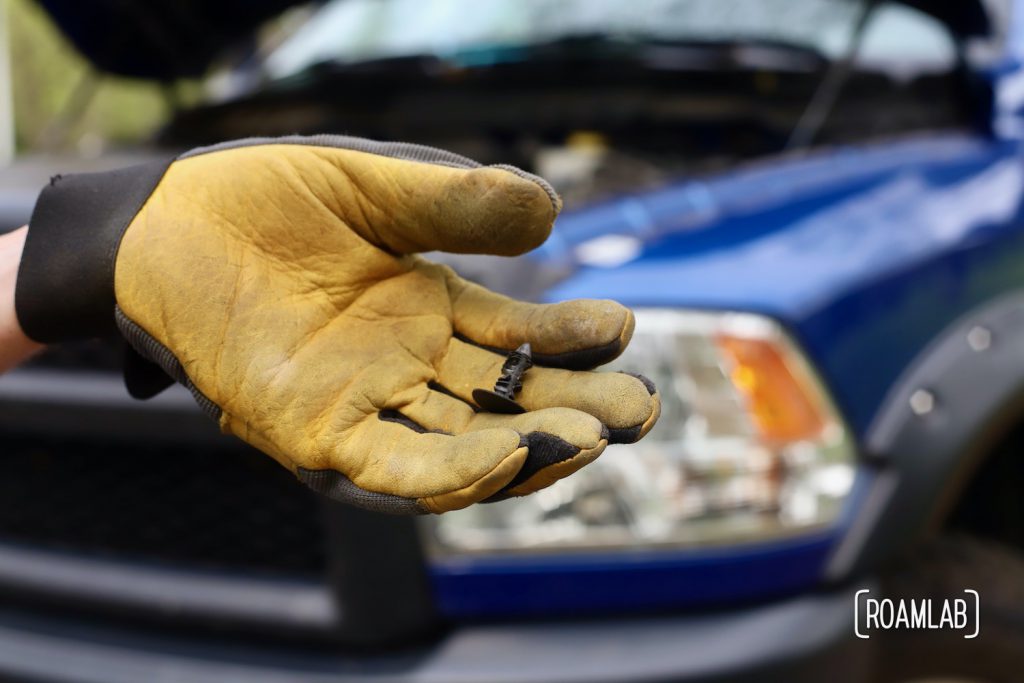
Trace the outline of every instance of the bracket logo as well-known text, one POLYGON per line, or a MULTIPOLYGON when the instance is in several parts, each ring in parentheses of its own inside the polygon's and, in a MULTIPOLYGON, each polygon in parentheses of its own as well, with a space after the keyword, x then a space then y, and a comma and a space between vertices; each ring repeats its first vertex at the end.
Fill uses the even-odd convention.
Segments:
POLYGON ((890 630, 938 630, 962 632, 965 639, 976 639, 980 632, 980 598, 977 590, 964 589, 965 598, 941 599, 928 598, 911 599, 897 598, 875 598, 870 595, 870 588, 856 591, 854 610, 854 631, 858 638, 869 639, 873 633, 890 630))

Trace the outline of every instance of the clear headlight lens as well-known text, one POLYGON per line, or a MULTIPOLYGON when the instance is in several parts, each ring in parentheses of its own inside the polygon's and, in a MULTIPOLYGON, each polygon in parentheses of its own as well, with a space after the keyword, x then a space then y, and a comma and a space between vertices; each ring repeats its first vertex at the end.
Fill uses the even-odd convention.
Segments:
POLYGON ((610 368, 640 373, 653 379, 662 395, 663 414, 653 431, 637 444, 611 447, 593 464, 548 488, 527 497, 456 511, 423 522, 430 549, 440 555, 562 551, 574 549, 674 547, 758 540, 804 532, 833 522, 854 483, 853 451, 847 432, 811 368, 781 328, 769 319, 749 314, 719 314, 674 310, 638 310, 636 332, 629 348, 610 368))

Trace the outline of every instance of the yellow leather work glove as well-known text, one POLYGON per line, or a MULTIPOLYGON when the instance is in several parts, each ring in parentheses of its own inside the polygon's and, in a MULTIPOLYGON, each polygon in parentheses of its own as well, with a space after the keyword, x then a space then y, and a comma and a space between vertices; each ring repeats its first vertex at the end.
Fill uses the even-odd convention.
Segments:
MULTIPOLYGON (((659 414, 659 397, 650 381, 625 374, 588 371, 616 357, 630 340, 634 322, 631 311, 612 301, 580 300, 548 305, 522 303, 488 291, 415 254, 430 250, 515 256, 545 241, 561 203, 545 181, 511 167, 485 167, 457 155, 426 147, 335 136, 247 140, 194 150, 170 162, 105 173, 56 177, 40 196, 31 223, 16 294, 18 315, 28 335, 43 343, 120 331, 139 354, 185 385, 222 428, 270 455, 319 492, 363 507, 394 513, 440 512, 535 491, 595 460, 608 443, 636 441, 650 430, 659 414), (528 371, 517 401, 528 411, 518 416, 483 412, 473 402, 473 389, 494 387, 507 352, 526 342, 532 345, 536 367, 528 371)), ((161 389, 128 376, 130 390, 141 397, 161 389)))

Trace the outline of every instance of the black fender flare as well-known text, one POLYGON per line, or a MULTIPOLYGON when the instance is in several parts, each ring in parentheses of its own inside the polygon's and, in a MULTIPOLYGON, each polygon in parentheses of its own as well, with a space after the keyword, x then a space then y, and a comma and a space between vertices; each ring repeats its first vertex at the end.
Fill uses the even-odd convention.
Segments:
POLYGON ((934 529, 991 447, 1024 413, 1024 291, 1016 291, 992 300, 957 319, 920 353, 891 389, 863 438, 864 464, 875 475, 850 526, 834 552, 825 574, 830 582, 873 573, 899 557, 934 529))

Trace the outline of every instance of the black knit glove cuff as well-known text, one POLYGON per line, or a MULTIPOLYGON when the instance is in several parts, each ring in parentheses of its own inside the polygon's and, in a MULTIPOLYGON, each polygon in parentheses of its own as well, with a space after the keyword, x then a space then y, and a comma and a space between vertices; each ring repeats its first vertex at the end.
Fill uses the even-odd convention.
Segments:
POLYGON ((118 246, 127 227, 156 187, 172 160, 144 164, 109 172, 55 176, 38 197, 32 216, 16 283, 15 308, 21 327, 30 338, 43 343, 108 336, 116 333, 115 318, 114 267, 118 246))

